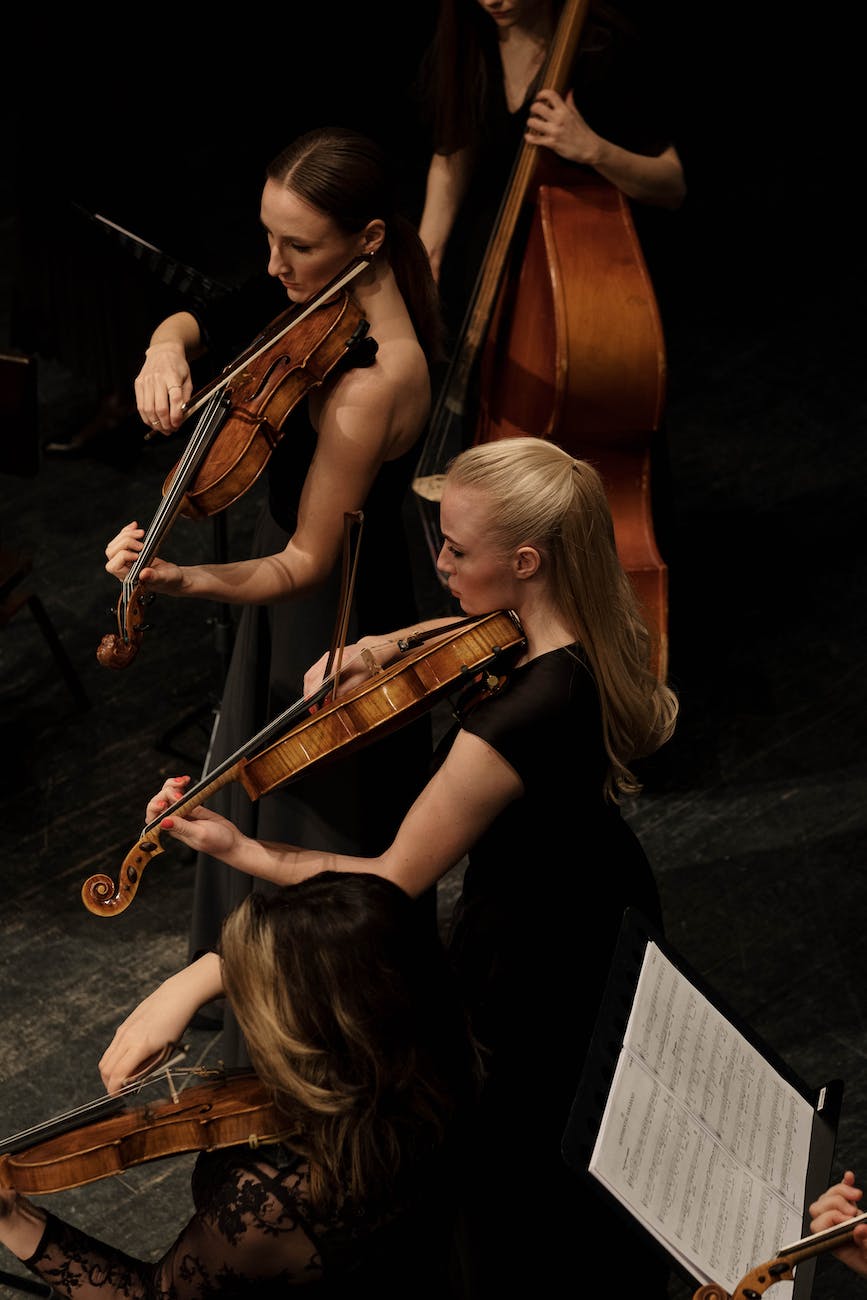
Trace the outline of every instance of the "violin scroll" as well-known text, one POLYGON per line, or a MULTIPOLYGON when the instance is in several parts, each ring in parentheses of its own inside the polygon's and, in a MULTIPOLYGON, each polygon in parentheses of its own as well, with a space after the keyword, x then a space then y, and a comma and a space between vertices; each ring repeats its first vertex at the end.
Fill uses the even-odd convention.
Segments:
POLYGON ((140 837, 139 841, 127 855, 121 867, 117 886, 108 875, 98 873, 88 878, 82 886, 81 895, 85 908, 94 915, 102 917, 115 916, 126 910, 136 895, 144 868, 159 853, 164 851, 157 831, 149 831, 140 837))
POLYGON ((122 669, 128 666, 137 655, 146 627, 143 616, 145 603, 153 599, 152 595, 143 593, 138 583, 127 602, 121 594, 117 607, 118 632, 106 635, 101 640, 96 653, 98 661, 103 667, 114 669, 122 669))

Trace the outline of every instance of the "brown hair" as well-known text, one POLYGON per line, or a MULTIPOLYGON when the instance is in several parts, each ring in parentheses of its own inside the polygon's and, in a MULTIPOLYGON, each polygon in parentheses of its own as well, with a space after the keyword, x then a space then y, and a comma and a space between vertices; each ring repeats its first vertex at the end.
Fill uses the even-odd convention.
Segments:
POLYGON ((318 128, 299 137, 274 158, 266 168, 266 178, 281 184, 332 219, 347 235, 361 231, 371 220, 380 219, 385 223, 385 251, 419 339, 430 363, 444 359, 444 331, 439 296, 425 249, 414 226, 395 205, 394 182, 386 154, 378 144, 362 134, 341 127, 318 128))
POLYGON ((269 896, 253 892, 224 921, 221 943, 224 983, 257 1073, 270 1090, 289 1130, 288 1144, 309 1160, 311 1199, 321 1209, 336 1206, 345 1195, 359 1200, 393 1193, 396 1179, 415 1158, 438 1149, 454 1120, 475 1094, 479 1059, 441 941, 408 895, 393 882, 369 873, 322 872, 269 896))

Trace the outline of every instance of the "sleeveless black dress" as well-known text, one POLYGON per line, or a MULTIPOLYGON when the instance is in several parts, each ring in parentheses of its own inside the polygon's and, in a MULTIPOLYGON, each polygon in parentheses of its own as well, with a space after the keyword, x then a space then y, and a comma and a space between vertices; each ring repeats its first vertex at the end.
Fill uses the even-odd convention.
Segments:
MULTIPOLYGON (((427 779, 432 748, 430 719, 423 717, 353 757, 340 758, 253 802, 238 782, 231 783, 209 799, 209 806, 234 822, 247 836, 366 856, 379 854, 391 841, 406 811, 427 779)), ((234 753, 271 720, 303 697, 303 674, 330 646, 338 610, 341 572, 339 563, 325 585, 307 595, 268 606, 246 606, 239 620, 211 752, 209 770, 234 753)), ((418 453, 414 448, 382 466, 365 503, 355 593, 346 641, 411 624, 418 619, 409 544, 402 511, 418 453)), ((256 526, 251 553, 257 557, 282 551, 294 530, 300 494, 318 440, 303 400, 288 416, 282 438, 268 463, 268 496, 256 526)), ((190 947, 191 958, 215 947, 223 917, 254 888, 261 890, 269 887, 205 855, 197 856, 190 947)), ((228 1066, 249 1064, 231 1012, 226 1012, 221 1054, 228 1066)), ((369 364, 375 359, 375 345, 362 347, 346 364, 369 364)), ((434 898, 423 903, 435 917, 434 898)))

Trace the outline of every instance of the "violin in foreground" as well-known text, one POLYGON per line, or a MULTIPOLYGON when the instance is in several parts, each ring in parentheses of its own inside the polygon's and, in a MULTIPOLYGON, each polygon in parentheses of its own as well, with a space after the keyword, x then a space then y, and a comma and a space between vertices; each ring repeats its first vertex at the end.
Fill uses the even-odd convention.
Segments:
POLYGON ((753 1269, 741 1280, 731 1296, 719 1286, 713 1283, 702 1286, 694 1292, 693 1300, 757 1300, 773 1283, 793 1279, 795 1266, 803 1260, 840 1247, 850 1241, 855 1227, 867 1222, 867 1213, 862 1213, 848 1221, 804 1238, 780 1249, 777 1256, 753 1269))
MULTIPOLYGON (((256 1147, 285 1137, 265 1086, 251 1070, 229 1072, 199 1067, 190 1071, 206 1081, 173 1093, 168 1099, 145 1103, 75 1126, 68 1126, 64 1132, 39 1140, 45 1130, 57 1129, 57 1120, 0 1142, 0 1186, 11 1187, 23 1194, 48 1194, 84 1185, 146 1162, 193 1151, 207 1151, 245 1144, 256 1147)), ((103 1099, 93 1107, 111 1105, 113 1099, 103 1099)))
POLYGON ((501 611, 476 619, 464 619, 439 631, 431 646, 408 651, 401 659, 339 700, 311 711, 333 688, 333 679, 327 679, 316 694, 291 706, 186 792, 185 796, 144 827, 136 844, 123 861, 117 885, 108 875, 97 874, 87 879, 82 888, 82 902, 95 916, 115 916, 126 910, 136 894, 145 866, 164 850, 160 838, 162 821, 173 814, 185 816, 223 786, 239 780, 252 801, 299 777, 312 766, 353 752, 414 720, 433 706, 450 688, 478 686, 480 693, 496 690, 503 681, 498 672, 523 651, 526 643, 519 619, 510 611, 501 611))

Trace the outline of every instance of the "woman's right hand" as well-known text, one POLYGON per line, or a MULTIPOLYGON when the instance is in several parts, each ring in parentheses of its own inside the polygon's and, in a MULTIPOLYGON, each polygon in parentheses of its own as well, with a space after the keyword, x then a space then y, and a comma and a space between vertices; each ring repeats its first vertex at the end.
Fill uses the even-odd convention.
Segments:
POLYGON ((136 402, 141 419, 152 429, 167 436, 179 428, 187 417, 183 406, 193 393, 193 383, 184 345, 181 341, 168 340, 160 342, 152 342, 147 351, 144 365, 135 380, 136 402))
MULTIPOLYGON (((363 637, 357 643, 345 646, 342 655, 340 676, 336 696, 331 692, 320 704, 329 703, 333 698, 341 699, 367 681, 377 676, 382 670, 393 644, 381 638, 363 637)), ((316 693, 322 685, 328 657, 327 651, 305 672, 303 683, 304 698, 308 699, 316 693)))
POLYGON ((132 1011, 117 1029, 112 1041, 99 1062, 100 1075, 109 1094, 117 1093, 129 1082, 137 1078, 148 1066, 161 1057, 167 1048, 180 1042, 196 1010, 223 993, 220 962, 216 953, 209 952, 162 983, 132 1011))

